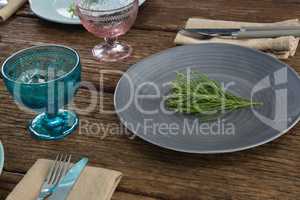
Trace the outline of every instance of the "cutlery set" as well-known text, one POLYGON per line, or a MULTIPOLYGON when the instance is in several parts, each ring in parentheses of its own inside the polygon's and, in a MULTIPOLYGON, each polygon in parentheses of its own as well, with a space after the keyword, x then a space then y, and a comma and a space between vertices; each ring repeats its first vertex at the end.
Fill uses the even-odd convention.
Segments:
POLYGON ((39 196, 38 196, 37 200, 45 200, 46 198, 49 200, 65 200, 68 196, 71 190, 75 184, 81 173, 87 164, 89 159, 83 158, 78 162, 72 166, 71 160, 72 156, 70 155, 58 154, 55 160, 50 168, 47 176, 40 190, 39 196))
POLYGON ((300 26, 267 26, 263 27, 253 27, 231 28, 214 28, 198 29, 190 28, 186 29, 182 29, 179 33, 185 36, 190 37, 197 39, 210 39, 214 37, 232 39, 239 39, 262 38, 272 38, 286 36, 291 36, 300 37, 300 26))

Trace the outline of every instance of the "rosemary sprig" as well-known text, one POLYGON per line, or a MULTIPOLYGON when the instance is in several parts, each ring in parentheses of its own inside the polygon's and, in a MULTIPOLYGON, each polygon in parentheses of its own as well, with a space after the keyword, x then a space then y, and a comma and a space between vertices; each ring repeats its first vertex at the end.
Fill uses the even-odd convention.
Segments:
POLYGON ((168 97, 167 96, 166 104, 168 108, 177 112, 196 115, 203 119, 214 119, 218 117, 226 112, 231 111, 238 109, 262 105, 262 103, 258 102, 253 102, 244 98, 236 96, 229 92, 224 90, 224 89, 219 82, 210 79, 205 75, 197 71, 191 71, 189 78, 186 74, 178 72, 175 80, 171 82, 171 91, 168 97))
POLYGON ((71 17, 77 16, 76 15, 76 9, 75 2, 73 2, 69 5, 68 12, 70 13, 71 17))

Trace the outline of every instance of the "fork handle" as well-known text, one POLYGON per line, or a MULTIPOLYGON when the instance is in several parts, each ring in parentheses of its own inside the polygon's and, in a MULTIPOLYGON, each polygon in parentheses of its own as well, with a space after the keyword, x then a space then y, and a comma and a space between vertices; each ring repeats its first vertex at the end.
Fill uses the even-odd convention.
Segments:
POLYGON ((35 200, 44 200, 49 196, 51 195, 48 194, 39 194, 39 197, 35 200))

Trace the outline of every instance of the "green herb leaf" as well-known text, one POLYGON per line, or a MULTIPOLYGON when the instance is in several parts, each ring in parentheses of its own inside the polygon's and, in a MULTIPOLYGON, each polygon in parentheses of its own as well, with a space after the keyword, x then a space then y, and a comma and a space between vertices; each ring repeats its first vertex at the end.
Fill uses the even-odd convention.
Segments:
POLYGON ((189 78, 186 74, 178 72, 175 80, 171 82, 171 90, 169 96, 167 96, 166 104, 169 109, 181 113, 191 114, 199 116, 202 119, 215 119, 226 112, 231 111, 238 109, 262 105, 262 103, 257 102, 253 102, 244 98, 240 97, 234 95, 229 92, 225 91, 221 84, 214 80, 209 79, 207 76, 197 71, 193 71, 189 74, 189 78))
POLYGON ((68 11, 73 18, 76 14, 76 9, 74 1, 72 4, 71 3, 68 9, 68 11))

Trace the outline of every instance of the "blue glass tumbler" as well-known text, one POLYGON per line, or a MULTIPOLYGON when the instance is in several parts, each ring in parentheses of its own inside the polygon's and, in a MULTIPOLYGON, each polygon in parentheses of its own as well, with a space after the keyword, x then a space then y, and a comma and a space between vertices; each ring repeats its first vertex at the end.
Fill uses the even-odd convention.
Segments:
POLYGON ((42 140, 57 140, 62 139, 73 132, 78 126, 79 120, 75 112, 64 109, 73 98, 79 86, 81 78, 81 67, 79 54, 74 50, 68 47, 57 45, 47 45, 43 46, 37 46, 22 50, 10 56, 3 64, 1 71, 5 85, 17 103, 30 109, 40 113, 29 123, 29 129, 31 134, 36 138, 42 140))

